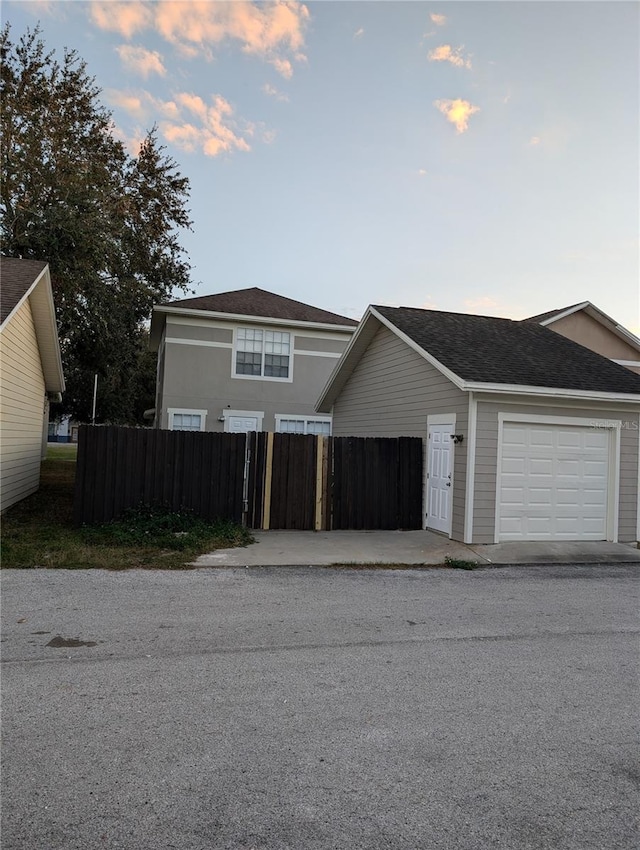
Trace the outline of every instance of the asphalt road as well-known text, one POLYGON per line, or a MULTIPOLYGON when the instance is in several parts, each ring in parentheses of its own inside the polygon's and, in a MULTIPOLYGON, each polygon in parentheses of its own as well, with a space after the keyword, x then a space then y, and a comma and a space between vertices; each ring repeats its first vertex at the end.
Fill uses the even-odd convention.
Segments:
POLYGON ((476 570, 375 571, 285 568, 204 570, 177 573, 129 572, 4 571, 2 575, 2 846, 5 850, 87 850, 124 847, 128 850, 308 850, 421 850, 636 849, 639 837, 640 783, 638 704, 639 567, 632 564, 588 567, 525 567, 476 570))

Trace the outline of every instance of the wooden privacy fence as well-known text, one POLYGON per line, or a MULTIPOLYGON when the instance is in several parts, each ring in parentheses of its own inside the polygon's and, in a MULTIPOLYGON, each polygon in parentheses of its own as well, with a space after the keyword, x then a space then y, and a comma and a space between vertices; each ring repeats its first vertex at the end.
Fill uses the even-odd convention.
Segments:
POLYGON ((78 462, 73 516, 77 524, 107 521, 140 504, 164 504, 175 510, 187 507, 206 517, 230 519, 256 529, 417 529, 422 527, 423 450, 420 438, 382 438, 336 437, 267 433, 234 434, 169 431, 101 426, 82 426, 79 433, 78 462))

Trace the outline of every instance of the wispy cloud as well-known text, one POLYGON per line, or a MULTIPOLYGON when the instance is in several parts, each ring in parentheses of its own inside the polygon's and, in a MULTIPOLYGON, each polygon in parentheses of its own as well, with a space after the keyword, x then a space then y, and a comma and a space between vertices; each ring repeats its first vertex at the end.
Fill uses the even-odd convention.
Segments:
POLYGON ((529 139, 527 145, 531 147, 540 145, 541 143, 541 138, 538 136, 534 136, 529 139))
POLYGON ((418 176, 422 177, 426 176, 427 172, 426 170, 421 168, 421 169, 418 170, 418 176))
POLYGON ((473 314, 493 316, 516 319, 523 318, 522 310, 506 303, 500 299, 489 295, 481 295, 476 297, 464 299, 462 303, 464 308, 463 312, 473 314))
POLYGON ((359 29, 354 32, 353 37, 354 39, 358 39, 362 37, 363 36, 365 31, 364 28, 360 27, 359 29))
POLYGON ((262 88, 262 91, 269 96, 279 101, 288 103, 289 99, 288 95, 278 90, 276 87, 269 83, 265 83, 262 88))
POLYGON ((462 99, 442 99, 434 101, 434 105, 446 118, 451 123, 456 127, 456 132, 460 134, 468 131, 468 123, 470 116, 480 111, 479 107, 472 105, 469 101, 462 99))
POLYGON ((444 26, 447 20, 446 16, 442 14, 432 13, 430 15, 430 20, 437 26, 444 26))
MULTIPOLYGON (((208 102, 197 95, 187 92, 177 93, 171 101, 156 98, 148 92, 133 93, 110 90, 106 93, 110 102, 124 110, 139 122, 151 120, 157 121, 163 139, 190 153, 199 152, 211 157, 236 151, 251 151, 249 139, 255 134, 256 128, 254 124, 236 118, 233 106, 222 95, 213 95, 208 102)), ((262 133, 262 141, 271 141, 267 130, 262 133)))
POLYGON ((448 44, 444 44, 432 49, 428 54, 428 60, 434 62, 446 61, 457 67, 464 67, 471 69, 472 66, 470 58, 462 55, 462 46, 455 48, 448 44))
POLYGON ((157 52, 148 50, 142 46, 122 45, 116 48, 116 49, 124 66, 129 70, 146 78, 151 74, 166 75, 166 69, 163 63, 161 55, 157 52))
POLYGON ((207 2, 207 0, 150 2, 135 0, 131 2, 106 2, 102 1, 90 5, 90 14, 95 25, 102 29, 116 31, 128 39, 141 30, 152 29, 185 55, 202 55, 211 59, 213 47, 229 41, 239 43, 244 53, 256 56, 273 65, 287 79, 293 72, 293 63, 306 61, 304 51, 306 26, 309 18, 309 12, 306 6, 296 0, 277 0, 271 3, 257 3, 240 0, 236 2, 207 2))

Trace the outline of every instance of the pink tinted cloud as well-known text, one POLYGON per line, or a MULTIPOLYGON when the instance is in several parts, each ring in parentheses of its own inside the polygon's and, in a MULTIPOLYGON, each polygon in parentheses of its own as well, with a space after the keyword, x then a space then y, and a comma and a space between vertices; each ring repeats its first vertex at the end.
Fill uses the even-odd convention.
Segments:
POLYGON ((90 4, 90 16, 94 23, 101 29, 117 32, 126 38, 130 38, 137 32, 147 28, 151 25, 153 18, 152 10, 148 4, 137 0, 131 0, 131 2, 99 2, 90 4))
POLYGON ((130 3, 120 2, 98 2, 91 7, 91 18, 99 28, 118 32, 128 38, 142 29, 153 29, 184 54, 193 56, 199 54, 211 57, 213 47, 227 41, 238 41, 243 52, 257 56, 271 63, 285 78, 293 74, 292 60, 296 62, 307 61, 304 52, 306 30, 309 14, 307 7, 296 0, 279 0, 269 3, 257 3, 240 0, 233 2, 208 2, 204 0, 164 0, 160 2, 142 2, 136 0, 130 3))
POLYGON ((116 48, 116 49, 124 66, 129 70, 146 78, 151 74, 166 75, 166 69, 163 63, 161 55, 157 52, 148 50, 142 46, 122 45, 116 48))
POLYGON ((445 26, 447 18, 444 14, 430 13, 430 20, 437 26, 445 26))
POLYGON ((446 118, 451 123, 455 126, 457 134, 462 134, 468 130, 468 123, 470 116, 480 111, 479 107, 472 105, 469 101, 462 99, 444 99, 434 101, 434 105, 446 118))
POLYGON ((467 56, 466 58, 462 53, 462 47, 453 48, 448 43, 437 47, 428 52, 428 57, 429 61, 445 61, 457 67, 465 67, 471 70, 471 59, 467 56))
POLYGON ((197 95, 187 92, 178 93, 170 100, 162 100, 145 91, 135 94, 110 90, 107 94, 111 103, 127 112, 139 122, 157 121, 161 133, 165 140, 190 153, 199 152, 212 157, 237 151, 247 152, 252 150, 248 140, 254 133, 254 127, 251 123, 236 118, 233 106, 222 95, 214 95, 207 101, 197 95))

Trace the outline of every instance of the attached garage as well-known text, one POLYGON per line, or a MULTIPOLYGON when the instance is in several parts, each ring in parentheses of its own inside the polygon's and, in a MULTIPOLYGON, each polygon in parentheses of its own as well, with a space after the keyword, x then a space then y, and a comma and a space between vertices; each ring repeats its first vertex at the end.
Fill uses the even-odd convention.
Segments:
POLYGON ((531 422, 509 419, 502 415, 499 423, 498 480, 496 504, 496 538, 498 542, 525 540, 604 540, 613 538, 614 501, 617 490, 616 469, 617 429, 613 423, 608 423, 609 427, 595 427, 590 421, 563 419, 531 422))

